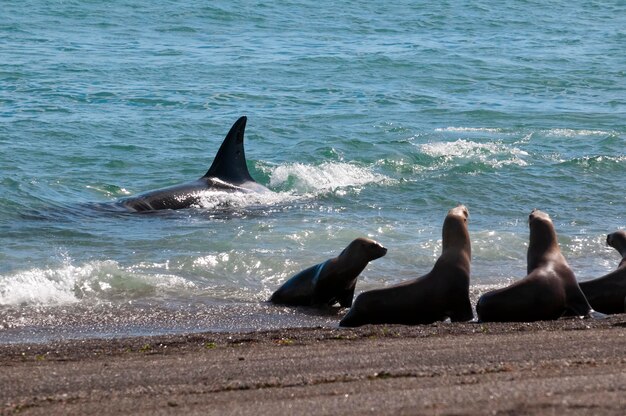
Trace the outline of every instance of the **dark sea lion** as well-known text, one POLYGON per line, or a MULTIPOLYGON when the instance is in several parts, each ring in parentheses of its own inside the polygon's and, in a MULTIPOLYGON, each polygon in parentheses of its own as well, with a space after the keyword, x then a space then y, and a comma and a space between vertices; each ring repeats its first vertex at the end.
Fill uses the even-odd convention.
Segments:
POLYGON ((566 315, 585 316, 593 312, 587 300, 579 287, 574 274, 560 250, 554 226, 548 214, 534 209, 529 216, 530 239, 527 254, 527 276, 507 287, 489 292, 481 296, 476 307, 479 321, 496 321, 505 322, 509 321, 524 322, 543 320, 554 320, 566 315))
POLYGON ((603 277, 579 283, 581 289, 594 309, 605 314, 625 313, 626 287, 626 230, 621 230, 607 235, 607 244, 617 250, 622 257, 617 269, 603 277))
POLYGON ((448 211, 443 226, 442 253, 429 273, 416 279, 389 287, 361 293, 348 313, 340 322, 340 326, 353 327, 368 324, 427 324, 449 318, 453 321, 466 321, 474 319, 469 294, 471 247, 467 223, 469 214, 467 208, 461 205, 448 211))
POLYGON ((362 272, 369 262, 386 255, 387 249, 375 241, 367 238, 358 238, 353 241, 336 257, 306 269, 293 276, 287 281, 270 297, 269 302, 293 306, 331 306, 338 302, 343 307, 351 307, 355 288, 358 275, 362 272))
POLYGON ((192 206, 199 203, 203 192, 209 190, 216 190, 230 192, 270 192, 267 188, 257 183, 251 176, 247 167, 243 144, 244 134, 247 119, 244 115, 236 121, 225 138, 210 168, 204 176, 192 182, 172 186, 147 192, 139 195, 121 199, 118 204, 136 211, 145 211, 169 209, 175 210, 192 206))

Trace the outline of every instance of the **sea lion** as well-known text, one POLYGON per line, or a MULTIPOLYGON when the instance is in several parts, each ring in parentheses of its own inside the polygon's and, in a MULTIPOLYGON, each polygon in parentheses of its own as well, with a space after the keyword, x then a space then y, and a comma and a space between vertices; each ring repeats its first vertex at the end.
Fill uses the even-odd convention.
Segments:
POLYGON ((331 306, 338 302, 343 307, 351 307, 357 278, 369 262, 386 255, 387 249, 375 241, 367 238, 356 238, 338 256, 304 270, 293 276, 270 296, 269 302, 293 306, 331 306))
POLYGON ((620 230, 608 235, 606 240, 608 245, 616 249, 622 257, 617 269, 603 277, 579 283, 581 289, 594 309, 605 314, 625 313, 626 287, 626 230, 620 230))
POLYGON ((508 322, 506 321, 527 322, 542 320, 554 320, 565 315, 587 316, 593 311, 578 284, 574 274, 560 250, 554 226, 548 214, 535 209, 529 214, 529 222, 530 234, 527 255, 527 276, 507 287, 486 293, 481 296, 476 307, 478 318, 480 322, 493 321, 508 322))
POLYGON ((469 295, 471 247, 467 223, 469 212, 465 206, 459 205, 448 212, 443 225, 442 253, 429 273, 421 277, 389 287, 361 293, 348 313, 340 322, 340 326, 353 327, 368 324, 427 324, 449 318, 453 321, 467 321, 473 319, 473 313, 469 295))
POLYGON ((194 181, 151 191, 135 196, 124 198, 118 201, 118 205, 136 211, 146 211, 187 208, 200 202, 203 192, 210 190, 216 190, 228 192, 271 192, 267 188, 255 181, 251 176, 247 167, 243 144, 244 134, 247 119, 244 115, 234 123, 219 149, 210 168, 204 176, 194 181))

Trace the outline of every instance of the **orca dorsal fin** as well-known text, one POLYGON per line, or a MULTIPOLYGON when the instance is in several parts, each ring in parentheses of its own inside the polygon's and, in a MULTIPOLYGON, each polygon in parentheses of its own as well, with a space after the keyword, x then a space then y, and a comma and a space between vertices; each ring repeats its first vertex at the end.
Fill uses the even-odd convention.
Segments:
POLYGON ((247 167, 243 143, 244 139, 244 134, 247 118, 246 116, 241 116, 233 125, 228 133, 219 149, 211 166, 207 172, 203 177, 214 177, 230 183, 238 184, 246 182, 254 182, 249 172, 247 167))

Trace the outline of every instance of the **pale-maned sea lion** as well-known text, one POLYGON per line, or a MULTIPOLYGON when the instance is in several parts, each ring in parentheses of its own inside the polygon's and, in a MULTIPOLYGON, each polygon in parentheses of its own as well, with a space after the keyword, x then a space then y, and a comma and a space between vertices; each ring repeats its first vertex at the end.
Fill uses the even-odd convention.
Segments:
POLYGON ((357 278, 369 262, 386 255, 387 249, 375 241, 367 238, 356 238, 338 256, 304 270, 293 276, 287 281, 270 297, 269 302, 293 306, 331 306, 337 303, 344 307, 350 307, 352 304, 357 278))
POLYGON ((587 316, 593 311, 578 284, 574 274, 560 250, 554 226, 548 214, 538 210, 533 210, 529 216, 530 239, 527 254, 527 276, 507 287, 489 292, 481 296, 476 307, 479 321, 509 321, 526 322, 542 320, 553 320, 565 315, 587 316))
POLYGON ((429 273, 413 280, 385 288, 364 292, 357 297, 353 306, 340 323, 340 326, 353 327, 368 324, 427 324, 449 318, 453 321, 467 321, 473 318, 472 306, 469 297, 471 246, 467 223, 469 212, 465 206, 459 205, 448 212, 443 225, 442 253, 429 273))
POLYGON ((591 305, 595 310, 607 314, 625 313, 626 289, 626 230, 621 230, 607 235, 607 244, 617 250, 622 257, 617 269, 603 277, 579 283, 580 287, 591 305))

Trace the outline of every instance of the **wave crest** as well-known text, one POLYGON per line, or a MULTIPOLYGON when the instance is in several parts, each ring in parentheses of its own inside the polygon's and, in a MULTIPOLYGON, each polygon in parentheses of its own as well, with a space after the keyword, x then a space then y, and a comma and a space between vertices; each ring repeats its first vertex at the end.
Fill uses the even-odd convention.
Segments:
POLYGON ((85 299, 107 300, 117 298, 130 299, 144 296, 167 288, 195 287, 193 283, 175 275, 158 273, 152 274, 139 273, 132 268, 127 270, 113 260, 89 262, 79 266, 72 265, 68 260, 61 267, 44 269, 36 268, 0 276, 0 306, 33 305, 56 305, 73 304, 85 299))
POLYGON ((474 133, 501 133, 503 130, 499 128, 486 128, 464 127, 446 127, 444 128, 436 128, 435 131, 438 132, 453 132, 474 133))
POLYGON ((381 183, 390 179, 383 175, 375 173, 371 169, 350 163, 340 162, 326 162, 317 166, 299 163, 290 164, 279 166, 273 169, 270 174, 270 186, 275 187, 285 187, 299 192, 308 193, 314 193, 333 192, 341 188, 359 187, 371 183, 381 183))
POLYGON ((573 137, 596 136, 608 136, 612 134, 608 131, 596 130, 588 130, 566 129, 562 128, 560 129, 553 129, 546 131, 545 135, 552 137, 573 137))
POLYGON ((515 147, 509 146, 500 142, 491 142, 483 143, 462 139, 451 142, 439 142, 427 143, 418 145, 421 152, 431 157, 444 159, 446 161, 450 161, 456 159, 466 159, 470 161, 477 161, 495 168, 508 165, 526 166, 528 164, 524 158, 529 155, 527 152, 515 147))

